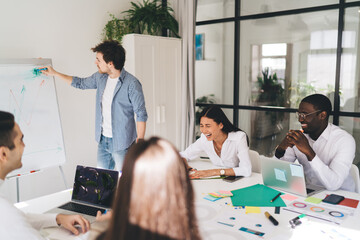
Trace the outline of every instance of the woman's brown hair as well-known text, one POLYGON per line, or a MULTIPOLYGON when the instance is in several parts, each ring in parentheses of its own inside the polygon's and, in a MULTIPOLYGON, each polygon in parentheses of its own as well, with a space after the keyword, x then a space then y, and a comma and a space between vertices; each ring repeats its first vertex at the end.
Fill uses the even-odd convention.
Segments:
POLYGON ((200 239, 196 219, 194 207, 194 196, 192 186, 183 161, 178 152, 170 143, 162 139, 153 136, 151 139, 136 144, 131 147, 126 155, 118 188, 115 200, 113 204, 113 214, 109 228, 105 234, 103 239, 110 240, 122 240, 128 237, 126 233, 130 226, 134 226, 151 233, 171 239, 200 239))

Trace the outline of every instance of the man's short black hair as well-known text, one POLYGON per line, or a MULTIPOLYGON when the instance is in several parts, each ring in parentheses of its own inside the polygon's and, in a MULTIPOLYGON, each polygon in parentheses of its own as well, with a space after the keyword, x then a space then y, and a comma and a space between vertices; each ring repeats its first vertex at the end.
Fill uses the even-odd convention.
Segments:
POLYGON ((15 136, 14 129, 15 123, 14 119, 14 115, 8 112, 0 111, 0 147, 3 146, 8 147, 10 150, 14 148, 15 146, 13 141, 15 136))
POLYGON ((115 40, 107 40, 90 49, 94 52, 99 52, 103 54, 103 58, 106 63, 113 62, 114 67, 118 70, 122 71, 125 61, 125 50, 119 42, 115 40))
POLYGON ((312 104, 316 110, 326 111, 327 115, 327 118, 325 119, 328 119, 330 114, 332 110, 332 106, 331 102, 327 96, 320 94, 312 94, 314 95, 310 95, 304 98, 301 102, 306 102, 312 104))

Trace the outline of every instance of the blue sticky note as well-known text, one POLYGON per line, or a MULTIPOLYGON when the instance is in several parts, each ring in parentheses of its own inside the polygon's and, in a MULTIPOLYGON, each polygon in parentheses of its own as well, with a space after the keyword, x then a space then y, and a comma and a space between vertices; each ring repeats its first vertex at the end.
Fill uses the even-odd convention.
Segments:
POLYGON ((287 181, 286 177, 285 172, 284 170, 279 170, 281 169, 274 168, 275 174, 276 179, 282 181, 287 182, 287 181))
POLYGON ((203 198, 210 201, 215 201, 220 199, 222 198, 218 198, 208 195, 207 195, 203 198))
POLYGON ((303 173, 302 168, 300 165, 295 164, 291 164, 290 167, 292 176, 294 176, 303 177, 303 173))

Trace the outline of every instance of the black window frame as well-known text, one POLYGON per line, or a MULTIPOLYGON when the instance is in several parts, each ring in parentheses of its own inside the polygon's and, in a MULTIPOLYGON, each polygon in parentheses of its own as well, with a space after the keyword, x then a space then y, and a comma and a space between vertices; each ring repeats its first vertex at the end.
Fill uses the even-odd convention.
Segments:
MULTIPOLYGON (((345 0, 339 0, 339 4, 332 4, 320 6, 295 9, 248 15, 241 16, 240 13, 241 0, 234 0, 235 2, 234 17, 222 18, 196 22, 196 26, 201 26, 222 23, 234 23, 234 76, 233 83, 234 88, 233 95, 233 104, 214 104, 222 108, 233 110, 233 124, 238 127, 239 114, 239 110, 251 110, 260 111, 279 112, 294 113, 298 110, 296 108, 280 107, 255 106, 251 105, 239 105, 239 94, 240 90, 239 86, 240 80, 240 56, 241 52, 240 45, 240 22, 246 20, 250 20, 292 15, 330 10, 339 10, 338 25, 338 33, 337 40, 336 61, 335 82, 334 105, 331 114, 333 117, 333 124, 339 125, 339 117, 360 117, 360 112, 356 112, 340 111, 340 78, 342 47, 342 33, 344 29, 344 22, 345 10, 346 8, 360 6, 360 1, 352 2, 345 2, 345 0)), ((210 105, 205 103, 195 103, 195 106, 202 107, 210 105)))

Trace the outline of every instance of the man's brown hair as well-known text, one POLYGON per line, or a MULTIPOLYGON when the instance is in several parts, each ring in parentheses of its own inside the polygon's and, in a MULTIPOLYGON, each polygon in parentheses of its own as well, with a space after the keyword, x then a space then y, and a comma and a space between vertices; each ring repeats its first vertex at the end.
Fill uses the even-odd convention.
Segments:
POLYGON ((125 50, 119 42, 114 40, 107 40, 90 49, 94 52, 99 52, 103 54, 103 58, 106 63, 112 62, 114 66, 117 70, 122 70, 125 62, 125 50))

